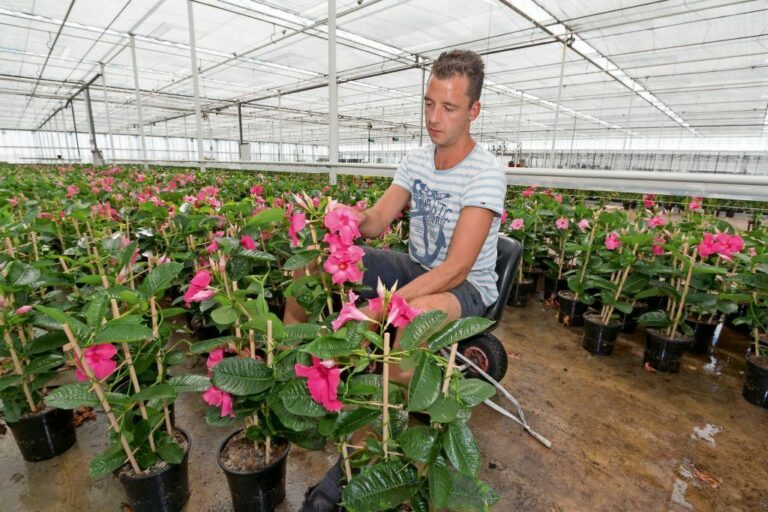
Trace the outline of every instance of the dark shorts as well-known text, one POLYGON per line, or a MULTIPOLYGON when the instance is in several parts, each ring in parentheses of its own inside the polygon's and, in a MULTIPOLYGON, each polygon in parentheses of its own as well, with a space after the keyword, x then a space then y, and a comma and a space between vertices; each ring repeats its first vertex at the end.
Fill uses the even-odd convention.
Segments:
MULTIPOLYGON (((395 251, 376 249, 368 247, 364 247, 365 254, 363 258, 363 264, 365 268, 363 284, 372 289, 361 293, 363 299, 375 298, 377 282, 379 278, 386 287, 391 288, 396 281, 399 289, 428 271, 411 260, 408 254, 395 251)), ((462 284, 448 291, 456 297, 461 307, 461 317, 476 316, 484 316, 486 309, 479 291, 470 283, 466 280, 462 284)))

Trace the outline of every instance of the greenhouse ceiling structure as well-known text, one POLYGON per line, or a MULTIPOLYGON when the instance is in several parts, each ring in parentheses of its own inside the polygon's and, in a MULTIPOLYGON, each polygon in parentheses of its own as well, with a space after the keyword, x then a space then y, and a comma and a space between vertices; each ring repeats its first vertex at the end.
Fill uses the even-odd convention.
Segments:
MULTIPOLYGON (((690 152, 687 171, 696 167, 696 158, 706 155, 708 172, 765 173, 768 145, 768 0, 641 1, 637 0, 395 0, 280 1, 231 0, 1 0, 0 5, 0 128, 5 133, 24 133, 49 150, 48 158, 70 157, 90 161, 88 131, 106 160, 233 160, 328 161, 330 146, 339 147, 343 161, 394 164, 405 151, 427 141, 422 114, 423 89, 433 61, 443 51, 459 47, 477 51, 485 59, 486 77, 480 118, 472 125, 475 139, 502 156, 528 154, 533 167, 598 167, 602 159, 580 164, 573 152, 642 151, 690 152), (337 84, 337 103, 329 100, 332 76, 337 84), (330 142, 337 128, 330 129, 329 117, 338 122, 338 144, 330 142), (250 144, 244 157, 242 143, 250 144)), ((651 162, 648 153, 641 164, 652 170, 687 170, 680 165, 651 162)), ((611 158, 612 167, 634 169, 626 154, 619 165, 611 158)))

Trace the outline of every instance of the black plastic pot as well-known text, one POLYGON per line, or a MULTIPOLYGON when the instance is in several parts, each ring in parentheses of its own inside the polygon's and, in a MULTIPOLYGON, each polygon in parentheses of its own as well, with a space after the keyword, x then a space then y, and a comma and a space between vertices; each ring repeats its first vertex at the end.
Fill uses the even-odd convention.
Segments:
POLYGON ((747 324, 734 325, 733 322, 736 318, 739 318, 747 315, 749 304, 740 304, 736 312, 731 314, 726 315, 726 325, 730 328, 743 335, 744 336, 751 337, 751 327, 747 324))
POLYGON ((116 472, 127 496, 132 512, 181 512, 190 497, 188 470, 188 458, 191 442, 188 435, 183 430, 176 428, 177 431, 183 434, 187 441, 187 447, 181 464, 168 465, 160 471, 137 475, 127 474, 118 469, 116 472))
POLYGON ((41 412, 25 415, 17 422, 8 424, 25 461, 36 462, 50 459, 67 451, 76 441, 73 410, 49 408, 41 412))
POLYGON ((532 288, 532 295, 534 295, 538 289, 539 283, 543 274, 543 270, 539 268, 535 268, 529 271, 524 271, 524 277, 529 278, 533 281, 532 288))
POLYGON ((507 305, 518 307, 526 307, 529 298, 533 293, 533 280, 529 278, 523 278, 522 282, 518 281, 514 282, 507 301, 507 305))
POLYGON ((718 324, 714 322, 712 323, 705 320, 690 319, 690 318, 685 321, 694 329, 693 339, 689 351, 696 354, 707 354, 710 347, 718 324))
POLYGON ((221 457, 224 448, 231 439, 243 431, 238 430, 226 438, 220 445, 217 456, 218 463, 226 475, 232 499, 235 512, 271 512, 285 499, 285 483, 287 460, 290 445, 278 458, 262 469, 250 472, 240 472, 227 468, 223 463, 221 457))
POLYGON ((679 368, 683 354, 689 347, 691 342, 690 338, 684 337, 676 337, 672 338, 668 337, 661 331, 653 329, 646 329, 646 346, 644 354, 644 363, 648 363, 651 367, 659 371, 668 373, 677 372, 679 368))
POLYGON ((562 290, 568 290, 567 279, 557 279, 544 275, 544 300, 549 300, 554 295, 558 292, 562 290))
POLYGON ((758 358, 752 353, 746 354, 746 364, 745 381, 742 394, 747 401, 760 406, 764 408, 768 408, 768 361, 762 358, 758 358))
POLYGON ((583 316, 587 309, 587 305, 575 299, 575 294, 569 290, 558 291, 557 297, 559 304, 558 321, 562 324, 573 327, 580 327, 584 325, 583 316))
POLYGON ((631 334, 635 332, 637 325, 637 319, 649 309, 645 302, 635 302, 632 312, 628 315, 619 312, 618 314, 619 318, 622 323, 621 332, 627 334, 631 334))
POLYGON ((583 315, 584 327, 584 332, 582 340, 582 347, 589 352, 596 355, 607 356, 611 355, 614 349, 615 343, 622 325, 621 321, 615 320, 606 324, 602 323, 599 312, 589 312, 583 315))

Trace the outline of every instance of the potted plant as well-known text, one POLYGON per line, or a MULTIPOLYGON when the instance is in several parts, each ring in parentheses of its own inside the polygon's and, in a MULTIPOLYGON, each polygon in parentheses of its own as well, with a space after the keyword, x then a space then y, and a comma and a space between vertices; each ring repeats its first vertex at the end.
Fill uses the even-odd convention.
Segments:
POLYGON ((505 233, 520 241, 523 248, 523 263, 518 268, 513 286, 509 296, 507 300, 507 304, 514 307, 525 307, 529 298, 535 291, 535 281, 533 277, 527 275, 524 269, 532 266, 534 260, 535 240, 534 242, 535 231, 530 231, 526 229, 526 218, 531 221, 533 216, 518 216, 519 211, 514 211, 512 220, 507 224, 504 224, 505 228, 505 233))

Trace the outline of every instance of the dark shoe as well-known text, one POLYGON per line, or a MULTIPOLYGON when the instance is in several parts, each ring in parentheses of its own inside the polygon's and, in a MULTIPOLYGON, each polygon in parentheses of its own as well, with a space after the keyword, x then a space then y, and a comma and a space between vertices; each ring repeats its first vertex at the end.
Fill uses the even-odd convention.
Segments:
POLYGON ((342 509, 337 505, 342 499, 343 482, 345 477, 341 466, 342 462, 341 457, 332 467, 331 467, 318 484, 309 488, 305 495, 305 500, 299 512, 335 512, 342 509))

